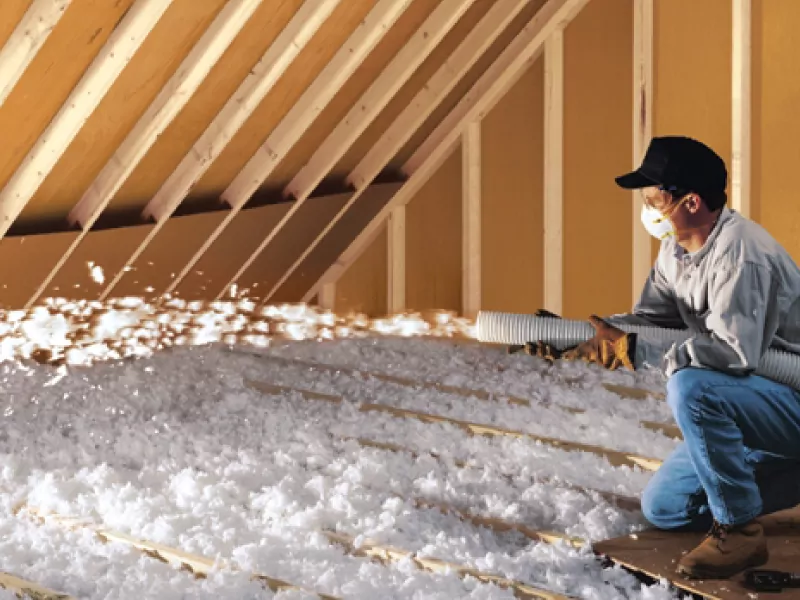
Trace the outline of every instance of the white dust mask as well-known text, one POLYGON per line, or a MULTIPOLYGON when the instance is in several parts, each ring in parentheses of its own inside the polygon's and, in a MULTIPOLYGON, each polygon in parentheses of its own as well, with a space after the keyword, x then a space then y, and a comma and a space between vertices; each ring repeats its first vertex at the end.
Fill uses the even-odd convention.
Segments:
POLYGON ((648 233, 659 240, 663 240, 670 236, 675 235, 674 226, 668 217, 673 212, 689 197, 685 196, 676 204, 669 207, 667 215, 662 214, 660 211, 645 204, 642 205, 641 220, 648 233))
POLYGON ((648 233, 659 240, 663 240, 670 236, 674 235, 674 228, 670 220, 656 209, 643 204, 641 215, 641 221, 648 233))

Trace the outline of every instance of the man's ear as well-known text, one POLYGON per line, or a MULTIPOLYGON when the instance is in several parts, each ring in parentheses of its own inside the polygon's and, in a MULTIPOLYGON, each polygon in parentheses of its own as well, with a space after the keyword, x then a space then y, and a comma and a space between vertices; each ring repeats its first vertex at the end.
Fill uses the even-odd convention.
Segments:
POLYGON ((694 214, 694 213, 698 212, 702 204, 702 199, 695 193, 689 193, 686 203, 686 206, 689 211, 694 214))

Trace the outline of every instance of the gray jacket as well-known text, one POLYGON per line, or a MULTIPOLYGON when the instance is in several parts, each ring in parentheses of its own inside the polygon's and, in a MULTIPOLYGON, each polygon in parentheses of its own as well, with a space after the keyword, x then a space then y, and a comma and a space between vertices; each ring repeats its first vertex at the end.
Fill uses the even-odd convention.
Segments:
POLYGON ((761 226, 726 207, 702 249, 692 254, 685 252, 671 237, 662 242, 658 256, 638 302, 630 314, 613 315, 607 319, 610 323, 626 323, 685 329, 694 335, 679 343, 649 339, 644 335, 638 335, 635 368, 648 364, 662 369, 667 376, 684 367, 710 368, 736 375, 746 375, 754 371, 764 353, 771 347, 800 355, 800 270, 785 249, 761 226))

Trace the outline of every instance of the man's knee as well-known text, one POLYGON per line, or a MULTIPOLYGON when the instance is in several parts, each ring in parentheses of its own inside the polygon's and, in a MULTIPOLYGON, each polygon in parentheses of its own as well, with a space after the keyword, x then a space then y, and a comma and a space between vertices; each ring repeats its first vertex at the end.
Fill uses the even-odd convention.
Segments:
POLYGON ((643 491, 641 498, 641 509, 644 517, 650 524, 657 528, 666 530, 678 528, 685 525, 685 516, 681 515, 676 505, 674 492, 671 492, 669 487, 651 479, 643 491))
POLYGON ((667 401, 675 415, 690 411, 707 398, 709 378, 714 376, 714 372, 709 370, 693 368, 685 368, 674 373, 667 382, 667 401))

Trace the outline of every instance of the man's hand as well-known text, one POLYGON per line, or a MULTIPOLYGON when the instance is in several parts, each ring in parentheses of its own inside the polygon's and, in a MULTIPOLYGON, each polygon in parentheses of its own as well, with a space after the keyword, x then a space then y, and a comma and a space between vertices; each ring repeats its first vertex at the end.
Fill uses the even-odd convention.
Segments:
MULTIPOLYGON (((513 354, 521 351, 531 356, 542 358, 551 362, 559 358, 564 350, 559 350, 545 342, 537 341, 535 342, 528 342, 523 345, 510 345, 507 349, 508 354, 513 354)), ((561 316, 544 309, 538 309, 534 314, 535 317, 542 318, 552 318, 561 319, 561 316)))
POLYGON ((561 357, 564 351, 556 348, 545 342, 538 341, 536 342, 528 342, 523 345, 512 345, 508 347, 508 354, 513 354, 521 351, 522 352, 531 356, 535 356, 547 360, 551 363, 561 357))
POLYGON ((626 333, 622 330, 609 324, 596 315, 591 315, 589 320, 596 332, 594 337, 576 346, 561 353, 560 358, 567 360, 583 360, 587 362, 594 362, 610 370, 615 370, 622 365, 631 370, 635 370, 634 362, 636 338, 636 334, 626 333))

